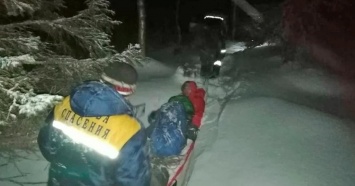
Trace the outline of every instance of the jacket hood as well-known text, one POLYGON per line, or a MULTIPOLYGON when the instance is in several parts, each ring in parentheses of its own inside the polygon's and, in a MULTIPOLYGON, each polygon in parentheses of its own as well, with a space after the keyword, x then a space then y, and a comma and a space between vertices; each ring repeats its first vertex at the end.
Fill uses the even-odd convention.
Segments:
POLYGON ((192 92, 196 91, 198 87, 197 86, 196 82, 192 81, 188 81, 188 87, 191 91, 192 92))
POLYGON ((73 89, 70 96, 71 98, 70 103, 73 111, 81 116, 88 117, 92 117, 105 116, 127 114, 132 115, 133 109, 130 103, 112 87, 103 83, 99 82, 91 81, 80 85, 73 89))
POLYGON ((191 80, 188 84, 189 88, 191 91, 191 92, 189 96, 193 95, 192 96, 204 97, 206 93, 204 89, 200 88, 199 89, 196 83, 197 82, 192 81, 191 80))
POLYGON ((206 93, 204 89, 200 88, 196 89, 193 93, 194 95, 200 97, 204 98, 206 93))

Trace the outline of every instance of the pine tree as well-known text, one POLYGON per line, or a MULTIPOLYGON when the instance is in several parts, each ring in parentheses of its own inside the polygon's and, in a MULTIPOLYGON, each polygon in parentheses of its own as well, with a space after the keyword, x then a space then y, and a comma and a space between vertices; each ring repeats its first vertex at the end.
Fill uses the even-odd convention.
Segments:
POLYGON ((130 45, 126 51, 118 53, 111 44, 110 38, 112 27, 121 24, 110 17, 115 13, 109 9, 109 2, 105 0, 85 0, 85 8, 69 16, 67 12, 72 7, 66 7, 64 0, 1 0, 0 5, 0 93, 1 98, 0 105, 0 124, 7 124, 11 121, 15 121, 18 113, 28 116, 35 115, 40 111, 51 106, 55 102, 61 99, 61 96, 40 95, 36 92, 44 92, 60 94, 65 94, 73 84, 79 81, 97 77, 102 67, 110 62, 119 61, 131 63, 139 63, 140 49, 135 45, 130 45))

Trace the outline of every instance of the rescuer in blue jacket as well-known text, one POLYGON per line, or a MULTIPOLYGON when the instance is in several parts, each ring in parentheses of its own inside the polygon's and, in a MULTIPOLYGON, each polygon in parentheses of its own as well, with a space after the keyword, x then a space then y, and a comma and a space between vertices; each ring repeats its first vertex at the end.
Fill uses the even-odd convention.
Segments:
POLYGON ((64 98, 62 102, 55 107, 46 120, 46 124, 40 131, 38 138, 38 145, 43 155, 50 163, 48 185, 69 186, 150 186, 151 170, 147 146, 147 139, 144 128, 138 120, 133 115, 133 109, 131 104, 124 98, 134 92, 138 75, 135 69, 130 65, 126 63, 112 63, 105 69, 101 77, 102 81, 94 81, 86 82, 73 89, 70 95, 64 98))

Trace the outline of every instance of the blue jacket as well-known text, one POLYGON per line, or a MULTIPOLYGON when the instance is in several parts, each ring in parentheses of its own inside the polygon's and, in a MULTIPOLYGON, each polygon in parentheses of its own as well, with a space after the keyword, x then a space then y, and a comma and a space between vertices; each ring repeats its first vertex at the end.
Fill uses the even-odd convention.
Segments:
POLYGON ((154 118, 149 119, 150 124, 152 127, 150 128, 151 148, 152 153, 156 156, 162 157, 179 155, 185 146, 187 141, 186 136, 188 121, 187 113, 186 113, 184 105, 180 102, 176 101, 172 101, 162 105, 161 108, 154 113, 154 118))
MULTIPOLYGON (((88 186, 149 186, 151 177, 150 166, 150 161, 146 144, 146 135, 143 126, 139 123, 141 126, 137 132, 133 134, 120 150, 117 158, 112 159, 102 155, 86 146, 80 143, 76 143, 60 130, 53 125, 56 112, 51 112, 46 121, 46 125, 40 131, 38 138, 39 147, 44 157, 51 163, 49 173, 48 185, 73 186, 83 185, 88 186)), ((111 87, 105 84, 98 82, 86 82, 73 90, 70 96, 70 106, 74 114, 72 120, 74 120, 74 116, 78 118, 77 123, 81 117, 89 117, 98 119, 104 116, 128 115, 132 116, 132 108, 128 101, 124 98, 111 87)))

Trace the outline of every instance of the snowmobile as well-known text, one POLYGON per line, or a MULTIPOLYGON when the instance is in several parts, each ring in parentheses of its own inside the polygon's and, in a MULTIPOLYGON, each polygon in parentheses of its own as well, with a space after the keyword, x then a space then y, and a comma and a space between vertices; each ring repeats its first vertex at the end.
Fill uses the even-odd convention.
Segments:
POLYGON ((211 64, 206 64, 201 66, 201 73, 204 77, 206 70, 208 75, 207 75, 210 80, 219 76, 220 69, 222 65, 223 58, 224 58, 227 51, 226 48, 226 43, 227 27, 226 18, 224 15, 216 13, 209 13, 211 14, 206 14, 204 17, 204 24, 208 26, 211 30, 211 32, 213 32, 217 34, 218 41, 217 46, 217 50, 219 51, 215 51, 215 54, 213 58, 214 62, 211 64))

